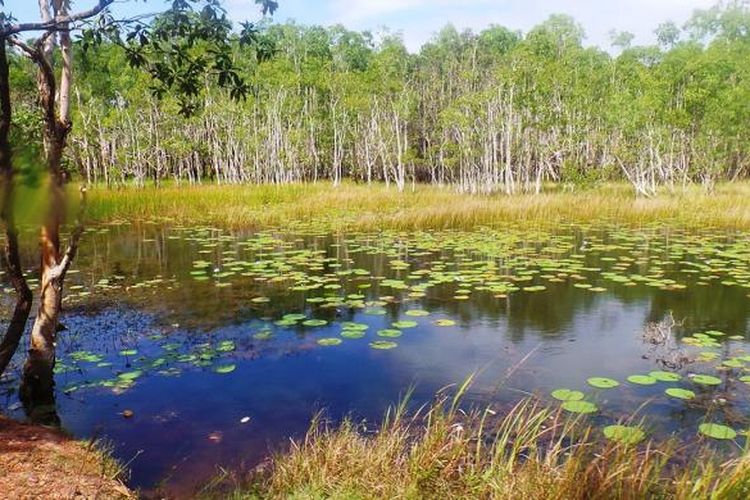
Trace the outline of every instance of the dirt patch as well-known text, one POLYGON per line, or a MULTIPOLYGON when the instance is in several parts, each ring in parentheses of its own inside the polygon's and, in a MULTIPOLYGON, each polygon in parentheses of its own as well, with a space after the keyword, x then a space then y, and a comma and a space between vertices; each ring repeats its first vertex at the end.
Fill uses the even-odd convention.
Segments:
POLYGON ((79 498, 126 499, 135 498, 134 494, 127 489, 119 479, 121 470, 118 465, 97 447, 71 438, 58 430, 20 423, 0 416, 0 491, 4 498, 23 499, 64 499, 79 498))

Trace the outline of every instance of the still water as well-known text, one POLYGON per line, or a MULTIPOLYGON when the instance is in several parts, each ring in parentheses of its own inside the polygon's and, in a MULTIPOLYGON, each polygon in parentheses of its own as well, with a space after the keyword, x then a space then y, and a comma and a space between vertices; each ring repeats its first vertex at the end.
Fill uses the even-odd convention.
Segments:
MULTIPOLYGON (((411 405, 422 405, 441 389, 477 374, 464 406, 488 405, 498 411, 529 395, 560 406, 550 393, 561 388, 581 391, 597 411, 584 417, 599 427, 636 414, 652 439, 674 436, 687 443, 698 441, 701 422, 723 423, 741 433, 733 440, 716 442, 716 448, 734 454, 744 443, 750 408, 748 321, 750 310, 750 237, 715 231, 685 232, 657 226, 625 230, 614 225, 479 229, 472 232, 394 232, 331 234, 310 225, 263 232, 235 232, 203 227, 180 227, 168 224, 117 224, 89 228, 68 284, 56 372, 57 409, 65 429, 80 438, 100 437, 112 443, 115 456, 131 468, 130 486, 147 491, 191 492, 223 468, 245 470, 304 434, 313 416, 321 410, 333 423, 348 415, 375 424, 387 407, 412 388, 411 405), (591 386, 590 377, 606 377, 619 383, 609 390, 591 386), (683 388, 680 399, 664 392, 683 388)), ((20 358, 0 383, 0 411, 21 419, 25 415, 17 397, 20 358)))

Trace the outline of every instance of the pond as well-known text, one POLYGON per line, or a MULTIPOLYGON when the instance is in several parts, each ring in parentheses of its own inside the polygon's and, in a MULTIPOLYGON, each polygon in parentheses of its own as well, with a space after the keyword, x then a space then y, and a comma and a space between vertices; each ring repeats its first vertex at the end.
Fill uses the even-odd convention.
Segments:
MULTIPOLYGON (((656 226, 630 230, 606 223, 590 226, 482 228, 472 232, 430 231, 331 234, 311 224, 296 224, 282 230, 237 232, 205 227, 182 227, 166 223, 120 224, 89 227, 68 282, 56 374, 57 410, 64 428, 79 438, 101 437, 112 443, 114 455, 132 469, 130 486, 148 491, 160 488, 176 494, 190 492, 217 474, 220 467, 243 471, 303 435, 319 410, 335 423, 347 415, 375 424, 386 409, 413 388, 410 403, 415 407, 431 400, 438 390, 477 374, 463 405, 488 405, 498 411, 531 394, 584 416, 600 429, 633 415, 651 439, 675 436, 686 443, 707 439, 701 432, 734 439, 710 440, 717 449, 731 455, 744 446, 750 406, 750 346, 747 339, 750 310, 750 239, 746 234, 709 230, 690 232, 656 226)), ((25 415, 17 395, 19 363, 0 382, 0 411, 21 419, 25 415)))

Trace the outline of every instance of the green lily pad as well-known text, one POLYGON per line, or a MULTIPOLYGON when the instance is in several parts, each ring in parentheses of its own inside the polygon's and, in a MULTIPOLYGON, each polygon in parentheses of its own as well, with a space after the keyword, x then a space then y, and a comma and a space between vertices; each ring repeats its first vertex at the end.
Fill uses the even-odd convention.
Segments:
POLYGON ((366 334, 364 331, 358 330, 352 330, 346 329, 341 332, 341 337, 348 339, 359 339, 363 338, 366 334))
POLYGON ((620 383, 613 379, 602 377, 592 377, 587 380, 588 384, 594 387, 604 389, 608 389, 616 387, 620 385, 620 383))
POLYGON ((584 393, 580 391, 572 390, 564 388, 560 388, 562 389, 557 389, 551 392, 551 396, 556 399, 560 401, 578 401, 584 399, 584 393))
POLYGON ((236 346, 234 342, 230 340, 226 340, 219 343, 216 349, 216 351, 221 352, 230 352, 235 350, 236 346))
POLYGON ((593 403, 587 401, 577 400, 571 400, 563 402, 562 407, 565 410, 573 413, 586 414, 593 413, 598 411, 598 407, 593 403))
POLYGON ((227 374, 232 372, 236 370, 236 365, 234 364, 229 364, 225 365, 220 365, 215 367, 213 371, 219 374, 227 374))
POLYGON ((678 374, 672 372, 660 371, 653 371, 649 373, 649 376, 661 382, 676 382, 681 380, 682 376, 678 374))
POLYGON ((456 325, 456 321, 449 319, 440 319, 435 321, 434 320, 433 324, 440 327, 449 327, 454 326, 456 325))
POLYGON ((428 316, 430 312, 423 310, 406 310, 404 314, 408 316, 415 317, 421 317, 428 316))
POLYGON ((141 370, 133 370, 135 371, 127 372, 118 375, 118 378, 122 380, 134 380, 140 377, 143 373, 141 370))
POLYGON ((409 320, 401 320, 403 321, 399 321, 392 323, 393 328, 404 329, 413 328, 417 326, 419 324, 415 321, 409 320))
POLYGON ((333 346, 340 345, 343 341, 339 338, 322 338, 317 341, 318 345, 325 346, 333 346))
POLYGON ((736 431, 728 426, 712 423, 704 423, 699 426, 699 432, 708 437, 719 440, 729 440, 734 439, 737 435, 736 431))
POLYGON ((381 337, 390 338, 396 338, 400 337, 404 334, 401 330, 395 329, 382 329, 377 332, 377 335, 381 337))
POLYGON ((380 340, 369 343, 370 347, 374 349, 381 350, 389 350, 397 347, 398 343, 391 341, 380 340))
POLYGON ((691 377, 692 381, 699 384, 704 385, 708 385, 713 386, 721 384, 721 380, 717 377, 709 375, 698 374, 691 377))
POLYGON ((318 327, 327 325, 328 321, 321 319, 309 319, 303 322, 302 321, 302 325, 308 327, 318 327))
POLYGON ((667 395, 672 397, 685 400, 689 400, 695 398, 695 393, 691 390, 680 388, 669 388, 664 391, 667 395))
POLYGON ((645 439, 645 434, 643 430, 637 427, 618 425, 611 425, 604 428, 603 432, 606 438, 612 441, 625 444, 636 444, 645 439))
POLYGON ((126 350, 121 350, 119 353, 119 355, 124 356, 132 356, 137 355, 138 351, 135 349, 124 349, 126 350))
POLYGON ((657 379, 648 375, 632 375, 626 378, 628 381, 634 384, 641 385, 652 385, 656 383, 657 379))

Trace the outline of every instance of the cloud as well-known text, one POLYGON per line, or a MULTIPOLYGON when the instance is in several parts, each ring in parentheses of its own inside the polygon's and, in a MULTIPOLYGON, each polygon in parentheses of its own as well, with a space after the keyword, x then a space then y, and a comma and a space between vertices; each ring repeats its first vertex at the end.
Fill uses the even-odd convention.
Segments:
MULTIPOLYGON (((615 29, 633 32, 636 36, 635 43, 653 43, 653 31, 662 21, 673 20, 679 24, 684 23, 696 8, 707 8, 715 4, 717 0, 315 0, 280 0, 280 8, 275 17, 279 22, 291 17, 302 23, 330 25, 340 23, 351 29, 374 30, 384 26, 403 33, 405 43, 410 50, 415 51, 437 31, 448 23, 454 24, 459 30, 469 28, 478 31, 493 23, 525 31, 542 22, 553 13, 571 14, 586 29, 588 44, 608 47, 610 30, 615 29)), ((257 12, 254 0, 228 0, 229 13, 236 19, 252 19, 257 12)))

